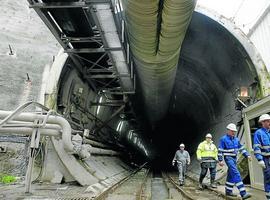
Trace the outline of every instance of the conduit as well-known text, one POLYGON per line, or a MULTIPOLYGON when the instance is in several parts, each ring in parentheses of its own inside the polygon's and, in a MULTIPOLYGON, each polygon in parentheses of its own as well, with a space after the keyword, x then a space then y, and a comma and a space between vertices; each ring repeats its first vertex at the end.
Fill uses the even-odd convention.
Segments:
MULTIPOLYGON (((55 124, 60 126, 62 130, 62 138, 65 150, 68 152, 73 152, 73 145, 71 141, 71 129, 70 125, 67 120, 62 117, 58 116, 54 116, 50 115, 48 118, 47 123, 51 124, 55 124)), ((17 116, 14 116, 15 121, 16 120, 32 122, 37 119, 44 120, 48 117, 43 115, 32 113, 22 113, 17 116)), ((12 112, 8 111, 0 111, 0 119, 8 116, 12 114, 12 112)), ((2 122, 7 121, 7 119, 6 117, 2 122)), ((10 118, 9 120, 11 120, 11 116, 10 118)))
POLYGON ((181 47, 186 31, 191 19, 192 14, 194 10, 196 1, 194 0, 157 0, 147 1, 139 0, 135 1, 131 0, 124 0, 123 2, 129 38, 130 46, 133 54, 137 72, 139 75, 139 83, 142 88, 143 98, 148 116, 151 122, 155 122, 160 119, 165 115, 168 108, 171 93, 173 86, 181 47))

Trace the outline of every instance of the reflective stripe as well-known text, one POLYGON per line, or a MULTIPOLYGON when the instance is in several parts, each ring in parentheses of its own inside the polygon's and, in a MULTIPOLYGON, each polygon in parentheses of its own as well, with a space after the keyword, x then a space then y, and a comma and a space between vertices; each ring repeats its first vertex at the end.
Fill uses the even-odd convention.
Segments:
POLYGON ((240 193, 242 191, 246 191, 244 187, 240 188, 239 189, 240 193))
POLYGON ((244 150, 241 152, 242 154, 247 153, 247 152, 248 151, 244 150))
POLYGON ((267 152, 262 152, 260 153, 264 156, 270 156, 270 152, 266 153, 267 152))
POLYGON ((259 144, 255 144, 253 145, 254 149, 256 147, 261 147, 261 145, 259 144))
POLYGON ((229 190, 233 191, 233 188, 231 187, 225 186, 226 189, 229 190))
POLYGON ((219 152, 218 156, 222 156, 224 154, 220 153, 219 152))
POLYGON ((202 160, 202 162, 216 162, 216 160, 202 160))
POLYGON ((261 154, 261 150, 255 150, 254 153, 256 153, 261 154))
POLYGON ((245 147, 243 146, 240 148, 239 149, 240 151, 245 149, 245 147))
POLYGON ((224 153, 224 156, 236 156, 236 154, 232 153, 224 153))
POLYGON ((227 150, 219 148, 218 150, 222 152, 234 152, 235 149, 225 149, 227 150))
POLYGON ((258 144, 254 144, 253 146, 254 148, 258 147, 263 149, 267 149, 270 148, 270 145, 264 145, 258 144))
POLYGON ((243 185, 243 182, 239 182, 235 184, 237 185, 235 186, 243 185))
POLYGON ((225 183, 232 186, 234 186, 234 183, 228 182, 225 183))

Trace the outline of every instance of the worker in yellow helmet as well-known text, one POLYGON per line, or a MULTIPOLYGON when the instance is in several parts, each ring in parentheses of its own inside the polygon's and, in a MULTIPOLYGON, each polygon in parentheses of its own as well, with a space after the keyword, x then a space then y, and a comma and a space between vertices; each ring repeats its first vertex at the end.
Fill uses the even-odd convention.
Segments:
POLYGON ((199 160, 201 167, 201 171, 199 179, 199 188, 202 189, 203 189, 203 180, 205 177, 209 168, 210 171, 210 187, 215 188, 217 188, 216 184, 214 183, 216 174, 216 168, 218 157, 218 152, 217 148, 213 142, 212 139, 212 135, 209 133, 208 133, 205 138, 206 138, 204 141, 200 143, 197 149, 197 159, 199 160))

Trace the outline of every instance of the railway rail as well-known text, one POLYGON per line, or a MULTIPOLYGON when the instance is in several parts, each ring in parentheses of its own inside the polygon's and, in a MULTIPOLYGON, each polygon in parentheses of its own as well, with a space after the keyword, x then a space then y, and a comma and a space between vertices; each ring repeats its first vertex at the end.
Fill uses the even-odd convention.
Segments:
MULTIPOLYGON (((199 190, 197 182, 188 177, 186 179, 185 186, 179 186, 177 173, 169 173, 160 171, 158 172, 154 170, 142 167, 121 181, 117 183, 94 199, 101 200, 152 200, 176 199, 179 200, 218 200, 227 199, 224 195, 219 193, 216 191, 205 188, 204 190, 199 190)), ((239 198, 233 198, 236 199, 241 199, 239 198)))

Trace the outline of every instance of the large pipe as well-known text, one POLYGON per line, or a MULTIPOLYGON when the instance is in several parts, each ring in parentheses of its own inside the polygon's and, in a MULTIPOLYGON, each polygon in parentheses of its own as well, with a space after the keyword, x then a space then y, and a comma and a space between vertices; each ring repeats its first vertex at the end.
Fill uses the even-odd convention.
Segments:
POLYGON ((112 148, 108 145, 106 145, 102 143, 92 140, 88 139, 83 139, 83 142, 87 144, 89 144, 96 147, 107 148, 112 148))
MULTIPOLYGON (((19 128, 8 127, 6 128, 0 128, 0 133, 7 134, 7 135, 14 134, 15 134, 32 135, 34 128, 21 127, 19 128)), ((61 135, 61 132, 57 130, 47 129, 40 129, 40 134, 42 135, 53 136, 57 137, 61 135)))
POLYGON ((142 1, 127 0, 122 1, 124 9, 130 45, 139 79, 139 83, 142 89, 142 94, 146 112, 151 123, 154 124, 166 115, 175 78, 178 60, 182 43, 189 25, 195 5, 196 1, 192 0, 166 0, 162 1, 158 0, 148 1, 142 1))
MULTIPOLYGON (((62 130, 62 138, 64 146, 64 149, 68 152, 73 152, 73 144, 71 140, 71 127, 67 120, 60 116, 56 116, 50 115, 47 120, 47 123, 54 124, 56 124, 60 126, 62 130)), ((30 122, 28 121, 33 122, 37 119, 44 120, 48 117, 45 115, 44 115, 33 113, 22 113, 17 116, 14 117, 14 120, 16 120, 30 122)), ((4 118, 12 114, 14 112, 8 111, 0 111, 0 118, 4 118)))
POLYGON ((107 150, 99 148, 92 147, 90 150, 91 155, 92 154, 101 155, 108 155, 112 156, 116 155, 120 155, 120 153, 115 151, 109 150, 107 150))

